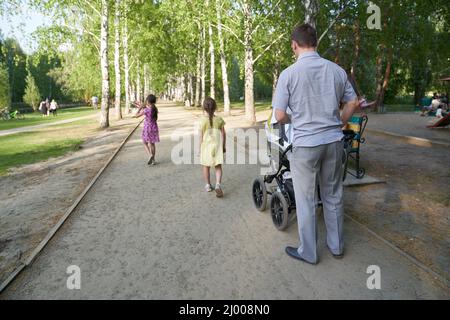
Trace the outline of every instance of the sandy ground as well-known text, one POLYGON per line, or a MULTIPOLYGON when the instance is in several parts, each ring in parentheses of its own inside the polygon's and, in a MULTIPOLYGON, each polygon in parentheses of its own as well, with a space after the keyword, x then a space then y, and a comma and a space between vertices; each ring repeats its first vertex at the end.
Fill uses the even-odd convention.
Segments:
POLYGON ((25 260, 32 251, 75 200, 112 154, 134 125, 138 124, 136 119, 131 120, 124 120, 114 128, 104 132, 97 132, 89 137, 80 150, 58 158, 35 164, 13 169, 8 176, 0 177, 0 238, 0 282, 6 279, 7 275, 11 272, 20 264, 20 259, 25 260))
POLYGON ((345 224, 347 248, 345 260, 334 260, 325 248, 323 224, 320 218, 320 251, 321 263, 315 267, 290 259, 284 252, 285 245, 296 245, 298 241, 296 226, 292 225, 286 233, 275 231, 268 213, 259 213, 253 207, 250 190, 251 182, 260 172, 257 165, 230 165, 225 168, 225 198, 218 201, 213 194, 204 193, 200 167, 193 165, 173 165, 170 155, 175 142, 169 139, 175 128, 188 128, 195 116, 178 108, 162 107, 160 117, 162 143, 158 145, 158 167, 148 167, 140 140, 140 131, 136 132, 70 218, 33 264, 21 274, 2 295, 1 299, 77 299, 81 298, 94 299, 139 299, 315 299, 406 299, 449 298, 448 289, 384 244, 350 221, 345 224), (82 289, 73 291, 66 288, 66 267, 77 264, 81 269, 82 289), (367 267, 371 265, 379 265, 382 271, 382 290, 367 290, 367 267))
POLYGON ((369 116, 368 128, 378 130, 390 132, 401 135, 417 137, 430 140, 436 142, 444 143, 450 146, 450 127, 433 129, 427 128, 427 126, 435 123, 439 120, 435 117, 421 117, 416 113, 399 113, 377 114, 370 113, 369 116))
POLYGON ((429 147, 406 144, 404 140, 368 132, 366 144, 362 146, 362 165, 370 175, 388 181, 384 184, 348 189, 345 195, 347 213, 373 230, 446 278, 450 280, 450 223, 449 219, 450 207, 450 149, 445 147, 429 147))

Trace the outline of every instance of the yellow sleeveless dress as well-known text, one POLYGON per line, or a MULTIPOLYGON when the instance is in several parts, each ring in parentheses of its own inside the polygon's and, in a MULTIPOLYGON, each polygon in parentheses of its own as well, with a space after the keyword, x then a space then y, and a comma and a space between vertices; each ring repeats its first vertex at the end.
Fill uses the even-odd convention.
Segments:
POLYGON ((209 167, 215 167, 224 163, 223 143, 222 139, 221 130, 225 125, 225 121, 220 117, 213 117, 213 126, 211 127, 210 121, 208 117, 202 117, 200 124, 201 132, 203 137, 203 141, 201 147, 201 154, 200 159, 201 165, 209 167))

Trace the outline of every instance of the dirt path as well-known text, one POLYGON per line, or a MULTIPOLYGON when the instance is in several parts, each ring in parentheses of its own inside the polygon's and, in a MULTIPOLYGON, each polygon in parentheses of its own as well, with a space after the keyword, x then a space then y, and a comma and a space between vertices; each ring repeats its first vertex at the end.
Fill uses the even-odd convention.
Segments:
POLYGON ((80 120, 91 119, 98 117, 98 114, 93 114, 95 115, 92 115, 63 120, 49 123, 46 123, 38 125, 34 125, 5 130, 1 130, 0 133, 0 137, 24 132, 36 131, 36 130, 52 126, 60 125, 75 122, 80 120))
POLYGON ((371 133, 367 134, 367 143, 362 146, 362 164, 370 175, 386 180, 386 184, 361 187, 347 190, 345 196, 347 213, 373 230, 432 269, 450 280, 450 222, 449 218, 450 206, 450 149, 442 147, 419 146, 407 143, 402 139, 371 133))
POLYGON ((345 224, 347 247, 346 259, 335 261, 325 249, 323 224, 320 218, 320 237, 321 263, 314 267, 292 260, 284 254, 284 246, 297 244, 298 235, 294 224, 286 233, 277 232, 272 225, 269 214, 260 214, 254 209, 249 191, 251 182, 259 173, 259 166, 243 165, 230 165, 225 168, 225 199, 219 200, 212 195, 202 192, 203 185, 200 168, 194 165, 174 165, 171 161, 171 151, 176 142, 170 140, 172 130, 183 128, 189 133, 195 116, 179 107, 161 107, 160 123, 162 143, 158 145, 158 167, 148 167, 145 163, 146 157, 143 152, 138 131, 126 145, 74 213, 33 264, 21 274, 3 294, 1 299, 65 299, 92 298, 135 299, 280 299, 329 298, 361 299, 448 298, 448 291, 411 263, 349 221, 345 224), (379 265, 382 271, 382 290, 369 291, 366 286, 367 277, 366 270, 369 265, 379 265), (81 268, 82 290, 70 291, 66 287, 68 265, 77 265, 81 268))
POLYGON ((93 131, 79 150, 58 158, 53 158, 46 161, 13 169, 9 175, 0 178, 0 283, 27 257, 75 200, 112 154, 120 143, 126 136, 131 128, 137 124, 137 119, 128 119, 115 124, 114 128, 104 131, 93 131))

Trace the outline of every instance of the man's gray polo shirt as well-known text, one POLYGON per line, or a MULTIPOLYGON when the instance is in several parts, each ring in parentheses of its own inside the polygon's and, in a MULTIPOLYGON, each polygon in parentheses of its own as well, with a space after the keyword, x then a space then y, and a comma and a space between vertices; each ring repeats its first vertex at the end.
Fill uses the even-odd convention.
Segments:
POLYGON ((320 57, 317 52, 307 52, 298 58, 297 62, 282 72, 279 79, 272 104, 273 108, 285 111, 290 108, 292 112, 291 118, 294 131, 293 147, 314 147, 332 143, 342 140, 343 136, 342 128, 343 124, 340 115, 339 107, 341 102, 345 103, 357 99, 356 93, 348 80, 346 72, 336 64, 320 57))

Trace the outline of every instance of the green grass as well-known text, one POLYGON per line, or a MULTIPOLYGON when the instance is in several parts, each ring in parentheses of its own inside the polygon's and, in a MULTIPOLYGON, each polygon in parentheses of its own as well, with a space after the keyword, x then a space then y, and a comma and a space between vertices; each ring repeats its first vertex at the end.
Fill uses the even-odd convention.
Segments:
POLYGON ((46 160, 53 157, 59 157, 70 151, 77 150, 84 141, 87 136, 95 130, 97 130, 97 124, 95 119, 82 119, 68 124, 58 125, 31 132, 26 132, 0 137, 0 176, 6 175, 9 168, 35 163, 46 160))
MULTIPOLYGON (((271 101, 265 100, 261 101, 257 101, 255 102, 255 106, 256 112, 260 111, 264 111, 270 109, 271 107, 271 101)), ((231 105, 231 110, 243 110, 244 108, 244 103, 243 101, 241 102, 232 102, 231 105)), ((218 107, 219 111, 223 111, 224 106, 223 103, 224 102, 218 102, 218 107)))
POLYGON ((413 105, 405 105, 399 104, 397 105, 385 105, 387 113, 388 112, 414 112, 415 110, 415 106, 413 105))
POLYGON ((10 120, 0 120, 0 130, 5 130, 34 125, 38 125, 48 123, 80 117, 87 116, 98 112, 89 107, 80 107, 76 108, 71 108, 58 110, 58 116, 56 117, 50 116, 44 119, 41 114, 37 112, 30 114, 25 114, 25 120, 18 120, 14 119, 10 120))

